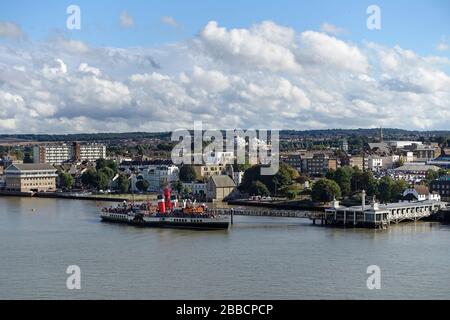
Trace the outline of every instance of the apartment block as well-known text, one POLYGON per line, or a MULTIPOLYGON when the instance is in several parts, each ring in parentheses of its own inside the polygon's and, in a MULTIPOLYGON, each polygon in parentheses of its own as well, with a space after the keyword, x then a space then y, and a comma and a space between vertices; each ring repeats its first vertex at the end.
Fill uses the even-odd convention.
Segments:
POLYGON ((106 158, 106 146, 101 144, 91 143, 81 144, 77 142, 70 144, 63 143, 57 144, 52 144, 36 146, 33 147, 33 155, 34 163, 60 164, 69 161, 88 161, 93 162, 101 158, 106 158))

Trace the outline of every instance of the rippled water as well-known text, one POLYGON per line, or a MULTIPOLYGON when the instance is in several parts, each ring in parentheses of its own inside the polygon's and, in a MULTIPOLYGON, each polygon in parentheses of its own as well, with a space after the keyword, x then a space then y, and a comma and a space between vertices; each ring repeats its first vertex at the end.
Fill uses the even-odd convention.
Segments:
POLYGON ((450 299, 450 227, 435 223, 422 222, 401 224, 386 231, 326 228, 311 225, 309 221, 300 219, 254 217, 235 217, 235 225, 227 231, 195 231, 140 228, 104 223, 99 220, 97 207, 100 203, 68 200, 13 198, 0 198, 0 298, 26 299, 81 299, 85 298, 108 299, 319 299, 373 299, 450 299), (66 267, 77 264, 81 269, 81 290, 66 290, 66 267), (366 284, 368 265, 378 265, 382 271, 381 290, 368 290, 366 284))

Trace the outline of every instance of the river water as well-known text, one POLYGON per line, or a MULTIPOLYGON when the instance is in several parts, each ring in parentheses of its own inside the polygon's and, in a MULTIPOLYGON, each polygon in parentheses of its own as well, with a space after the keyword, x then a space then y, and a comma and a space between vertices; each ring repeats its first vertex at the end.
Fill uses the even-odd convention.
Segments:
POLYGON ((100 222, 98 203, 88 201, 0 197, 0 299, 358 299, 450 299, 450 226, 426 222, 406 223, 393 226, 388 230, 348 229, 313 226, 308 220, 300 219, 257 217, 235 217, 235 224, 226 231, 197 231, 141 228, 100 222), (69 290, 66 286, 66 268, 75 264, 81 268, 81 290, 69 290), (371 265, 378 265, 381 271, 381 289, 369 290, 366 283, 368 276, 367 267, 371 265))

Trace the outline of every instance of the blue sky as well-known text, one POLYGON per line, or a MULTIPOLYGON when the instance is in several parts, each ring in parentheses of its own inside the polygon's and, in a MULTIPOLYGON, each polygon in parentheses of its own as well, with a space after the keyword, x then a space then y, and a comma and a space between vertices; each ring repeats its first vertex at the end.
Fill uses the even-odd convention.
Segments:
POLYGON ((300 31, 308 29, 318 30, 322 23, 327 22, 346 30, 342 37, 356 43, 360 43, 364 40, 373 41, 391 46, 398 44, 424 55, 436 53, 436 44, 446 37, 450 37, 450 0, 422 0, 408 1, 404 0, 376 1, 353 0, 333 1, 310 1, 288 0, 267 1, 255 0, 240 1, 232 0, 222 1, 204 0, 138 1, 134 0, 124 1, 108 1, 104 0, 88 1, 56 1, 52 0, 36 1, 15 0, 17 1, 1 1, 0 6, 0 20, 14 22, 20 25, 28 36, 36 40, 42 40, 56 32, 67 32, 71 38, 83 40, 91 45, 124 47, 139 46, 150 46, 177 41, 195 36, 208 21, 215 20, 226 28, 244 28, 265 20, 270 20, 282 25, 288 26, 300 31), (82 18, 82 30, 66 31, 65 24, 67 16, 65 10, 69 4, 76 4, 81 8, 82 18), (382 30, 367 30, 366 25, 366 8, 372 4, 376 4, 381 8, 382 30), (135 24, 132 28, 125 29, 120 27, 118 17, 124 9, 134 18, 135 24), (172 28, 161 23, 162 16, 171 16, 180 24, 180 28, 172 28))
POLYGON ((32 1, 0 1, 0 132, 31 133, 166 131, 192 127, 194 121, 202 121, 204 128, 232 129, 237 128, 300 129, 391 127, 424 130, 449 129, 450 117, 450 0, 416 0, 364 1, 235 0, 111 1, 104 0, 86 1, 32 1), (68 5, 78 5, 81 11, 81 30, 68 30, 66 26, 68 5), (381 9, 381 30, 369 30, 366 26, 368 15, 366 11, 371 4, 381 9))

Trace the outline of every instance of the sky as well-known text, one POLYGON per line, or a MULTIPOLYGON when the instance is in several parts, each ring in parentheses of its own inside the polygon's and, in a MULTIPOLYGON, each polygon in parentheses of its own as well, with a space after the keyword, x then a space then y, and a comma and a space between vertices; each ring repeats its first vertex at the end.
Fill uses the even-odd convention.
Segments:
POLYGON ((449 129, 450 117, 450 0, 422 1, 302 1, 296 0, 258 1, 211 0, 171 1, 29 1, 0 1, 0 133, 61 133, 96 132, 162 131, 193 127, 194 121, 202 121, 205 128, 301 129, 389 127, 425 130, 449 129), (67 21, 72 15, 66 8, 75 4, 80 10, 80 28, 68 29, 67 21), (380 10, 379 28, 369 29, 367 23, 374 13, 367 8, 374 5, 380 10))

